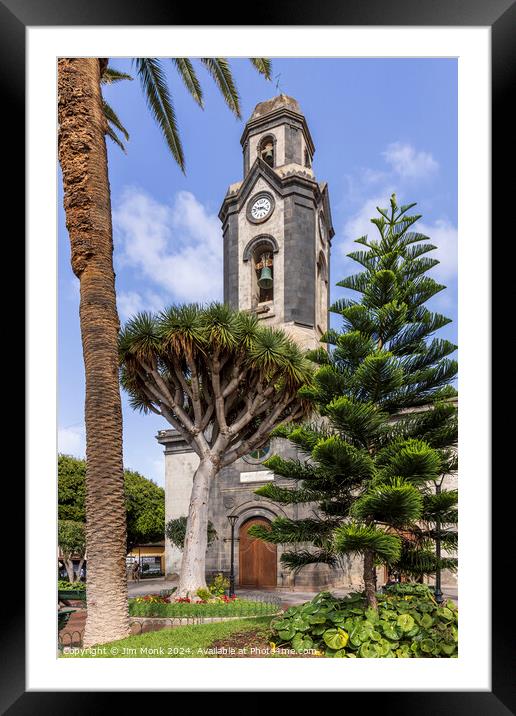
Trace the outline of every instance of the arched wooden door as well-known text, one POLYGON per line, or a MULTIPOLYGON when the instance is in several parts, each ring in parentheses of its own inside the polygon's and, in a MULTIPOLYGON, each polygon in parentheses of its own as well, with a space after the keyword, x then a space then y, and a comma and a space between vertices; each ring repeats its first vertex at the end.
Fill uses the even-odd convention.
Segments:
POLYGON ((277 545, 266 543, 247 534, 248 529, 254 524, 269 525, 270 521, 262 517, 256 517, 248 520, 241 525, 239 532, 239 583, 241 587, 269 588, 277 586, 277 545))

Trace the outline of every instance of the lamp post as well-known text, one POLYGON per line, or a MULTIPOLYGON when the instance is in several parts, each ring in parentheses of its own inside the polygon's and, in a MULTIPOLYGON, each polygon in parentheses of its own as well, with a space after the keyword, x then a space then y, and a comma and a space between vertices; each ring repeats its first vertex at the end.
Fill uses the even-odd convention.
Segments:
POLYGON ((233 597, 235 593, 235 584, 234 561, 234 530, 235 524, 238 518, 238 515, 229 515, 228 517, 231 527, 231 542, 230 565, 230 579, 229 596, 233 597))
MULTIPOLYGON (((441 568, 440 564, 441 556, 441 526, 440 517, 437 515, 436 522, 436 560, 435 591, 435 598, 437 603, 440 604, 443 602, 443 594, 441 588, 441 568)), ((441 495, 441 489, 442 481, 436 484, 436 495, 441 495)))

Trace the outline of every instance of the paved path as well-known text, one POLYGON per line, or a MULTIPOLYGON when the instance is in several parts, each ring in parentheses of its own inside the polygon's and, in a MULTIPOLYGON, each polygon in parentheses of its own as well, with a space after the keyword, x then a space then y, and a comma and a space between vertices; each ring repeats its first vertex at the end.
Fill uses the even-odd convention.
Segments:
MULTIPOLYGON (((246 598, 250 598, 254 595, 259 595, 265 599, 268 595, 280 598, 282 608, 286 609, 293 606, 309 601, 319 592, 317 591, 293 591, 281 589, 271 590, 237 590, 237 595, 246 598)), ((443 590, 443 596, 445 601, 451 599, 458 604, 457 587, 445 587, 443 590)), ((334 596, 341 597, 345 596, 354 590, 350 588, 346 589, 337 589, 319 590, 322 591, 330 591, 334 596)))
MULTIPOLYGON (((309 601, 319 592, 315 591, 293 591, 285 589, 267 590, 249 590, 237 588, 236 593, 240 596, 249 598, 253 595, 258 595, 262 598, 269 596, 279 597, 284 608, 309 601)), ((177 585, 177 580, 167 580, 163 577, 159 578, 142 580, 138 582, 129 581, 128 586, 128 592, 130 597, 141 596, 148 594, 158 593, 162 590, 170 589, 177 585)), ((443 595, 445 600, 450 599, 458 603, 457 592, 457 587, 450 586, 448 587, 443 587, 443 595)), ((329 591, 336 596, 344 596, 353 590, 350 588, 346 589, 329 589, 329 591)))
POLYGON ((138 581, 128 580, 128 591, 129 597, 143 596, 149 594, 159 593, 161 590, 170 589, 177 585, 177 580, 167 580, 163 577, 158 577, 156 578, 142 579, 138 581))

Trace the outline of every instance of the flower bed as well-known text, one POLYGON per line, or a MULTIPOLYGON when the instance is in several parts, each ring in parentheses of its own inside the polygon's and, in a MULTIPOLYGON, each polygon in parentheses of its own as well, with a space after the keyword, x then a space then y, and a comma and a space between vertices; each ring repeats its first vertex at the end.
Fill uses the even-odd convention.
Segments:
POLYGON ((273 602, 261 601, 253 601, 237 598, 230 598, 225 595, 214 599, 193 601, 187 598, 179 599, 157 595, 150 595, 129 600, 129 610, 130 616, 138 617, 177 618, 202 617, 228 617, 251 616, 270 615, 278 612, 279 606, 273 602))

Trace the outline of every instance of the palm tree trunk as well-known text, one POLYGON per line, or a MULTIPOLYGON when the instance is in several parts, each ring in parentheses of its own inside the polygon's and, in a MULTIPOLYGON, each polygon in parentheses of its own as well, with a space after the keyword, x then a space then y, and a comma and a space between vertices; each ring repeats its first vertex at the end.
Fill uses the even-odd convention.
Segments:
POLYGON ((216 473, 215 465, 208 459, 203 459, 200 463, 194 475, 187 522, 183 555, 177 592, 174 596, 179 597, 194 597, 198 588, 206 588, 206 578, 205 573, 207 541, 209 494, 211 483, 216 473))
POLYGON ((102 108, 100 84, 101 61, 95 58, 81 59, 59 59, 58 64, 58 87, 59 157, 63 178, 66 223, 70 238, 72 269, 80 281, 80 322, 86 382, 85 416, 86 430, 86 504, 87 580, 88 600, 84 642, 85 646, 125 637, 129 632, 126 569, 126 519, 122 449, 122 418, 118 376, 117 343, 119 322, 116 305, 110 196, 105 139, 106 122, 102 108))
POLYGON ((375 564, 374 566, 374 554, 372 550, 366 550, 364 554, 364 559, 363 572, 365 593, 367 605, 376 610, 378 605, 376 595, 375 564))

